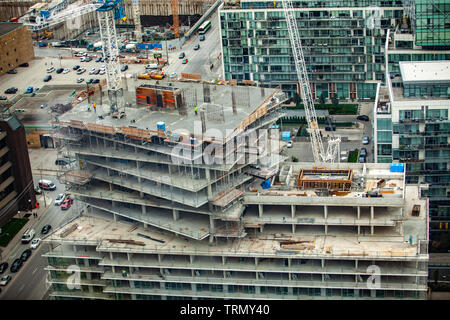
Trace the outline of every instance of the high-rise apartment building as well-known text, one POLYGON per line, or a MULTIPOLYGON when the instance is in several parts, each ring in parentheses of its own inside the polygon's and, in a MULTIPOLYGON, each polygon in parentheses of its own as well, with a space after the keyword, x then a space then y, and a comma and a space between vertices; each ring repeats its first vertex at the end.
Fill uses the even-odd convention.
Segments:
POLYGON ((374 113, 374 132, 375 162, 402 162, 406 164, 406 182, 410 184, 421 184, 422 195, 430 199, 430 232, 431 248, 436 251, 447 252, 449 246, 445 242, 449 232, 448 227, 450 212, 450 129, 449 114, 450 106, 449 102, 450 92, 450 61, 407 62, 400 62, 400 73, 396 80, 397 85, 395 87, 389 78, 387 87, 380 87, 375 104, 374 113))

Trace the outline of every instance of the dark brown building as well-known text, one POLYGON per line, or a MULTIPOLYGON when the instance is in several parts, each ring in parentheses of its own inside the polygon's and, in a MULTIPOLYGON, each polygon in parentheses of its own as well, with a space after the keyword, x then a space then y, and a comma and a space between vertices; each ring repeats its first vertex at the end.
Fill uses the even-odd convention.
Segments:
POLYGON ((0 75, 19 66, 19 65, 34 59, 34 51, 31 32, 27 27, 20 23, 0 23, 0 75))
POLYGON ((0 119, 0 225, 4 224, 19 211, 28 209, 35 204, 36 200, 29 156, 27 147, 24 127, 20 121, 13 115, 4 115, 0 119))

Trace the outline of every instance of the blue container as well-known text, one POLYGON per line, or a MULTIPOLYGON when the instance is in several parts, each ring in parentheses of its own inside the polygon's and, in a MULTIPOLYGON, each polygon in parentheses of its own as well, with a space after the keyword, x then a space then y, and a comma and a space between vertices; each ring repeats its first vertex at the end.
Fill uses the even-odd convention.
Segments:
POLYGON ((404 163, 391 163, 390 170, 390 172, 404 172, 404 163))
POLYGON ((166 131, 165 126, 165 122, 159 121, 161 122, 157 122, 157 129, 159 130, 163 130, 164 132, 166 131))
POLYGON ((291 139, 290 135, 291 135, 290 131, 285 131, 283 132, 282 133, 282 140, 286 141, 290 141, 291 139))
POLYGON ((50 12, 47 10, 41 10, 40 13, 42 17, 48 19, 50 16, 50 12))
POLYGON ((270 180, 271 179, 268 179, 266 180, 261 183, 261 187, 264 189, 269 189, 271 187, 270 180))

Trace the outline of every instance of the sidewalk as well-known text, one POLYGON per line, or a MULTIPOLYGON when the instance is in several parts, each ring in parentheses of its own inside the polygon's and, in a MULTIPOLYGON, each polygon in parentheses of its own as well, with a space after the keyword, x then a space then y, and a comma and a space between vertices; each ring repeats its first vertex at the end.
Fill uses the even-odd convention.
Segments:
MULTIPOLYGON (((49 196, 46 195, 45 198, 47 205, 45 208, 44 204, 44 200, 43 195, 37 195, 36 199, 38 203, 39 201, 40 207, 36 209, 36 208, 31 211, 21 211, 21 213, 13 217, 16 218, 23 218, 24 215, 28 213, 31 214, 28 218, 28 221, 9 243, 6 247, 0 247, 1 251, 1 260, 3 261, 7 260, 9 254, 21 241, 22 236, 24 231, 28 228, 33 228, 40 220, 45 213, 48 208, 52 205, 53 199, 49 196), (35 218, 33 217, 33 213, 37 213, 39 217, 35 218)), ((35 230, 37 235, 41 230, 35 230)))

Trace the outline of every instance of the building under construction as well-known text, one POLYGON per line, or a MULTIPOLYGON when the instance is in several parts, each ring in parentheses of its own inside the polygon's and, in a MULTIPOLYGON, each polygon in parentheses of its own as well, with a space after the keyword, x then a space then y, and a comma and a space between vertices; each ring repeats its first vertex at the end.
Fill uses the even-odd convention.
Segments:
POLYGON ((288 98, 280 90, 274 89, 175 82, 162 85, 141 86, 136 89, 136 103, 125 108, 121 117, 101 109, 88 111, 89 106, 80 103, 56 120, 54 138, 59 139, 60 153, 78 160, 58 176, 65 183, 68 191, 82 203, 83 211, 79 217, 58 229, 45 239, 49 249, 47 254, 53 299, 177 299, 181 298, 304 299, 386 298, 425 299, 427 289, 427 201, 419 198, 417 187, 405 185, 405 172, 387 164, 328 164, 318 168, 312 163, 286 163, 279 150, 280 137, 269 130, 283 114, 281 104, 288 98), (81 273, 80 289, 68 289, 66 268, 71 265, 79 266, 81 273))

